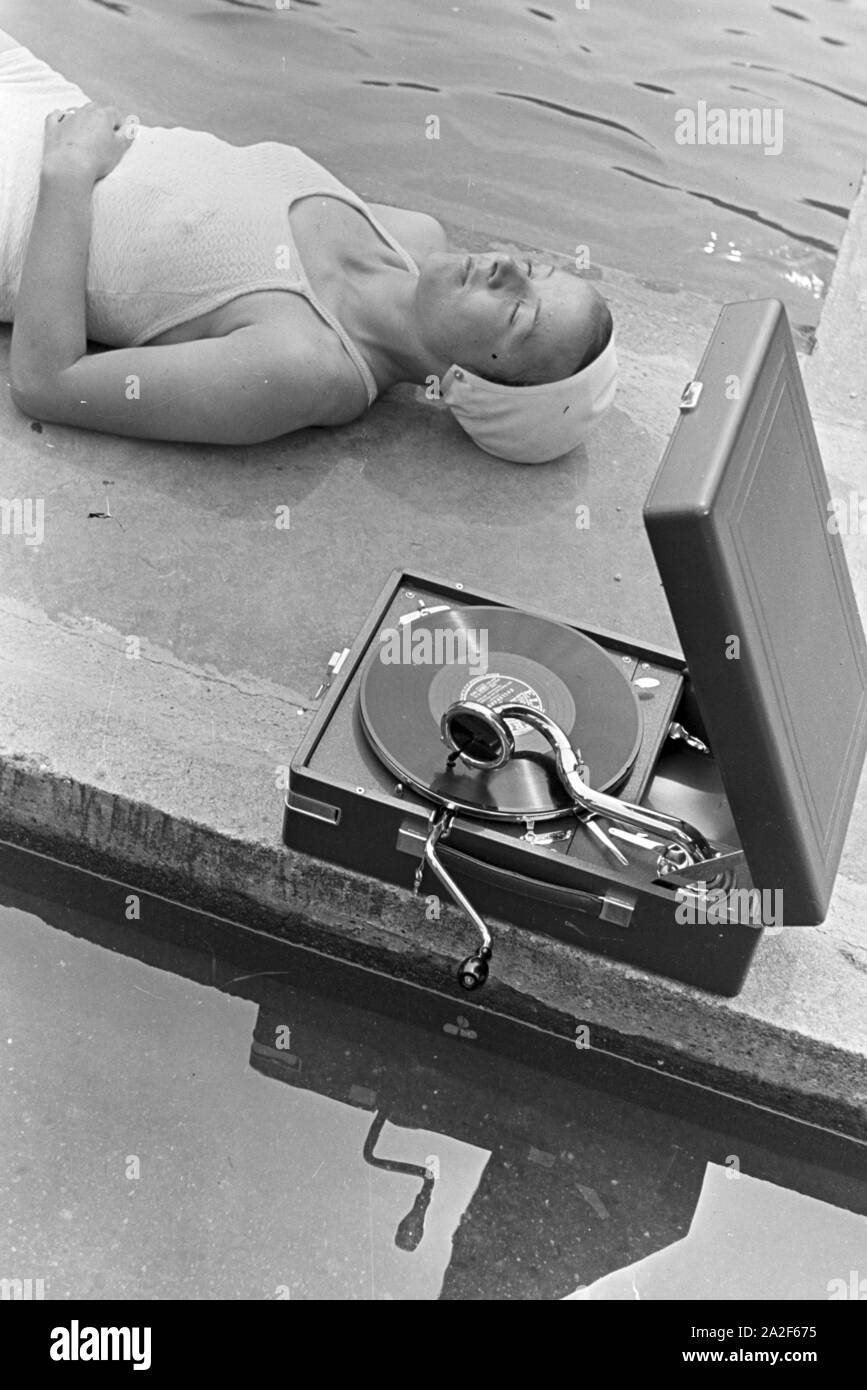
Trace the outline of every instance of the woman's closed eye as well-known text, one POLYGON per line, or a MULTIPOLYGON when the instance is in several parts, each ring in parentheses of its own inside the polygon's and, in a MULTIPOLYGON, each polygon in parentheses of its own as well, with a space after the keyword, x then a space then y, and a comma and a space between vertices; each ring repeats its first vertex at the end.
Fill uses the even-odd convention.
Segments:
MULTIPOLYGON (((536 273, 537 267, 528 257, 525 262, 528 279, 549 278, 554 272, 554 266, 549 267, 547 276, 539 277, 536 273)), ((536 310, 528 320, 528 333, 535 327, 540 315, 541 303, 537 295, 536 310)), ((514 325, 517 321, 521 307, 527 302, 523 299, 519 299, 515 303, 510 315, 509 322, 514 325)))
POLYGON ((539 320, 542 306, 541 301, 537 296, 536 306, 534 311, 519 318, 521 308, 526 305, 526 300, 517 301, 510 315, 510 325, 526 327, 526 337, 534 330, 539 320))
MULTIPOLYGON (((522 305, 524 303, 523 299, 519 299, 515 303, 509 317, 510 324, 515 324, 522 305)), ((531 262, 528 257, 525 261, 526 271, 528 278, 532 278, 533 267, 531 262)))

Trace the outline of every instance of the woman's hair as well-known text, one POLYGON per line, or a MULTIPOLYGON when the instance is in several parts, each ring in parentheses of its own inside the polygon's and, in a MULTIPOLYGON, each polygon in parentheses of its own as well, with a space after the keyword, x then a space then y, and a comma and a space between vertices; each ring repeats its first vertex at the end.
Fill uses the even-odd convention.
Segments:
POLYGON ((597 295, 596 308, 593 316, 591 340, 582 358, 573 369, 572 375, 585 369, 598 357, 608 344, 613 332, 613 319, 607 304, 601 295, 597 295))

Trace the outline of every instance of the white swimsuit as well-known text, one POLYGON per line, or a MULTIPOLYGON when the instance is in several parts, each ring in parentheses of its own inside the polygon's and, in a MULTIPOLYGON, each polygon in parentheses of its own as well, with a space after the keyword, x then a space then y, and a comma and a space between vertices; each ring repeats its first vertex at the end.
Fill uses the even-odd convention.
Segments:
MULTIPOLYGON (((364 383, 370 404, 378 394, 369 366, 341 325, 317 298, 307 277, 291 233, 289 210, 301 197, 333 196, 358 209, 411 273, 419 274, 415 263, 354 192, 297 148, 272 141, 238 148, 208 133, 185 129, 140 126, 118 167, 95 185, 86 295, 88 338, 109 346, 140 346, 166 331, 253 291, 282 290, 302 295, 339 338, 364 383)), ((11 322, 39 188, 44 118, 51 109, 82 105, 86 94, 22 46, 0 53, 0 321, 11 322)))

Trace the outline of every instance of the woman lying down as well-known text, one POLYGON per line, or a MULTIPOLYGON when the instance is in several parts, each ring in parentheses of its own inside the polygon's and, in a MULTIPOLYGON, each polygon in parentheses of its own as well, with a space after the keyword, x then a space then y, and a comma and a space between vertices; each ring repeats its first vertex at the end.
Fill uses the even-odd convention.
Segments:
POLYGON ((367 204, 299 149, 272 141, 239 148, 203 131, 142 126, 113 107, 89 103, 82 91, 0 30, 0 321, 13 322, 10 369, 12 399, 22 411, 41 420, 141 438, 249 445, 309 426, 337 426, 355 419, 395 382, 436 385, 456 420, 483 450, 521 463, 549 461, 576 445, 614 396, 616 363, 609 310, 592 285, 566 271, 503 254, 466 255, 449 251, 439 222, 416 211, 367 204), (112 350, 88 353, 88 339, 112 350))

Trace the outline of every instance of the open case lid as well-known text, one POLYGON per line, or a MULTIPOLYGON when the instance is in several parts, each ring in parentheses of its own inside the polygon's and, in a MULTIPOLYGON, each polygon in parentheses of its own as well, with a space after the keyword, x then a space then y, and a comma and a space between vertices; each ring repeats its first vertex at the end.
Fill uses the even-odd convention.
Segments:
POLYGON ((723 309, 658 470, 643 514, 713 753, 717 761, 756 889, 782 889, 784 921, 792 925, 820 923, 826 914, 864 758, 867 733, 867 649, 819 452, 784 307, 776 299, 733 304, 723 309))

